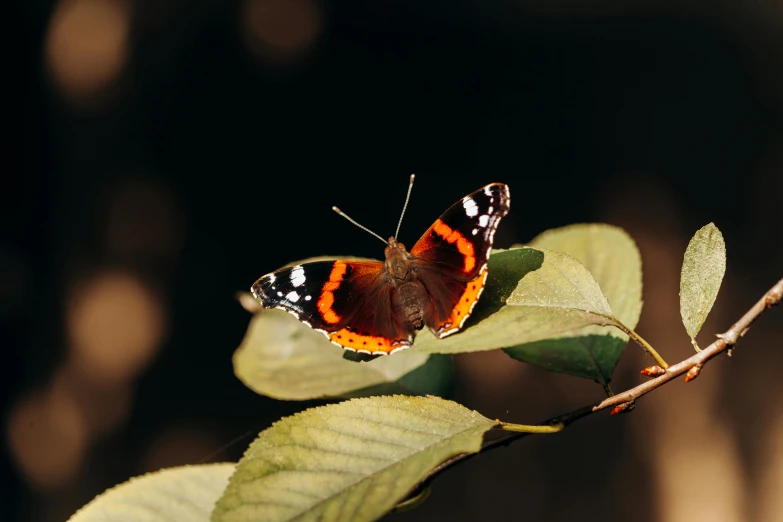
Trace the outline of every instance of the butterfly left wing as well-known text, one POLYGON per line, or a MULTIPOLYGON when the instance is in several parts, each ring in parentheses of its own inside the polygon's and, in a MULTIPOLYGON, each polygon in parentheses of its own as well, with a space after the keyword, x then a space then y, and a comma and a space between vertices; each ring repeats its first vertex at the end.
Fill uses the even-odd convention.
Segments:
POLYGON ((427 325, 440 338, 457 332, 471 313, 482 292, 487 273, 487 264, 497 227, 510 208, 510 192, 507 184, 493 183, 467 195, 444 212, 418 241, 410 251, 419 267, 418 278, 424 285, 431 296, 432 310, 427 319, 427 325))
POLYGON ((383 263, 375 262, 338 260, 306 263, 282 269, 259 278, 251 288, 251 292, 264 308, 277 308, 289 312, 306 325, 324 334, 331 342, 349 350, 374 354, 386 354, 410 346, 412 336, 393 315, 389 313, 392 288, 382 280, 383 263))

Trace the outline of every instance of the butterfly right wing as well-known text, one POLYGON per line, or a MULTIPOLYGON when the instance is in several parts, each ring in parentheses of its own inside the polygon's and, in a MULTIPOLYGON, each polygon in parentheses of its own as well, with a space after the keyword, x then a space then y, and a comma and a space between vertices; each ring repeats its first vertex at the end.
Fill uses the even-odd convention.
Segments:
POLYGON ((426 323, 440 339, 459 331, 472 312, 483 290, 487 275, 487 264, 497 227, 510 208, 510 191, 507 185, 500 183, 492 183, 464 197, 445 211, 411 249, 411 253, 419 267, 418 278, 430 294, 433 305, 426 323))
POLYGON ((371 354, 386 354, 410 346, 412 336, 391 313, 392 285, 383 282, 383 262, 345 261, 337 260, 306 263, 281 269, 262 277, 253 284, 251 292, 264 308, 277 308, 289 312, 305 324, 322 333, 332 342, 346 349, 371 354))

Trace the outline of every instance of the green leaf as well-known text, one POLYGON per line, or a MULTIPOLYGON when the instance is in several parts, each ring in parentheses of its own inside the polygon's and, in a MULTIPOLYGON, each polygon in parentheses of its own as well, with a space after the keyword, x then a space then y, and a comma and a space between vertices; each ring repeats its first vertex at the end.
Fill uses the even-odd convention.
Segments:
MULTIPOLYGON (((582 263, 592 274, 611 307, 613 316, 631 330, 638 322, 642 305, 642 274, 641 257, 633 239, 620 228, 604 224, 578 224, 544 232, 531 242, 531 246, 564 252, 582 263)), ((606 386, 628 341, 628 335, 619 329, 587 326, 559 338, 527 343, 507 349, 507 353, 516 359, 537 365, 549 370, 594 380, 606 386)))
POLYGON ((496 252, 490 257, 488 278, 486 288, 464 330, 459 333, 440 340, 426 330, 419 333, 412 348, 414 352, 439 353, 456 353, 489 350, 514 346, 522 342, 533 342, 560 336, 588 325, 604 325, 613 324, 612 312, 596 281, 585 267, 575 259, 563 253, 544 249, 521 248, 496 252))
POLYGON ((533 239, 529 246, 536 248, 543 248, 562 252, 578 260, 592 274, 608 301, 614 316, 632 330, 638 323, 642 307, 642 263, 641 256, 633 239, 621 228, 605 224, 595 223, 593 224, 578 224, 546 231, 533 239))
POLYGON ((609 334, 582 334, 575 336, 571 336, 528 343, 505 349, 506 353, 515 359, 541 367, 547 370, 593 380, 604 385, 609 384, 612 373, 628 341, 609 334))
POLYGON ((371 521, 383 516, 435 467, 453 456, 479 451, 484 433, 497 423, 456 403, 433 397, 388 396, 357 399, 312 409, 281 420, 260 434, 243 456, 212 516, 214 522, 313 520, 326 521, 371 521))
POLYGON ((698 230, 689 243, 685 253, 681 274, 680 289, 680 309, 683 323, 695 346, 695 338, 703 325, 716 299, 726 268, 726 251, 724 239, 720 231, 713 223, 709 224, 698 230))
POLYGON ((223 463, 171 468, 133 478, 126 482, 108 490, 83 507, 70 518, 69 522, 104 522, 121 520, 125 522, 207 522, 218 498, 222 494, 235 467, 233 463, 223 463))
POLYGON ((234 372, 240 380, 258 393, 281 400, 304 400, 314 398, 367 395, 379 393, 403 393, 407 394, 448 393, 451 376, 450 360, 432 359, 427 355, 408 350, 362 363, 343 359, 344 350, 332 344, 321 334, 304 325, 288 313, 278 310, 261 310, 252 318, 245 338, 233 356, 234 372))

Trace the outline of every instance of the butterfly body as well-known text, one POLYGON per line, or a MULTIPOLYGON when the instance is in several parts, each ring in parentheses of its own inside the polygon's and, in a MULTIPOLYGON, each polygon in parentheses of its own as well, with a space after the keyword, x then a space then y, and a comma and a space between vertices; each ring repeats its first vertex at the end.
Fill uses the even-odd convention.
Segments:
POLYGON ((411 254, 407 252, 404 245, 392 237, 388 242, 385 252, 384 272, 381 277, 381 284, 393 285, 394 289, 391 295, 392 315, 400 318, 404 329, 410 331, 421 329, 425 322, 425 318, 429 316, 428 310, 429 306, 428 295, 425 287, 419 279, 419 267, 411 254))
POLYGON ((287 311, 309 326, 321 332, 335 344, 361 353, 388 354, 409 347, 416 331, 426 326, 441 338, 459 331, 481 295, 487 274, 487 263, 496 230, 501 218, 508 213, 510 196, 507 185, 495 183, 478 190, 452 205, 424 234, 409 252, 394 236, 388 240, 384 262, 339 260, 308 263, 282 269, 261 277, 250 289, 264 308, 278 308, 287 311))

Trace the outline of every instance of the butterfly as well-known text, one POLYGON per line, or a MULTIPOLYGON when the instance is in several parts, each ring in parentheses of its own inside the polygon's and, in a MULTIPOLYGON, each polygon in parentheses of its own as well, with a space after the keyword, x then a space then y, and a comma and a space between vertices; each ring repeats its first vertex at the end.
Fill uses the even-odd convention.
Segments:
MULTIPOLYGON (((310 262, 284 268, 262 276, 251 287, 252 294, 264 308, 275 308, 287 311, 308 326, 322 333, 333 343, 347 350, 374 355, 391 354, 410 347, 416 331, 426 326, 440 339, 458 332, 472 312, 483 290, 487 276, 487 263, 500 220, 509 212, 510 198, 509 186, 493 182, 467 195, 447 209, 409 250, 397 239, 402 216, 394 236, 386 240, 353 220, 334 207, 337 212, 386 243, 384 262, 344 260, 310 262)), ((409 200, 414 177, 412 175, 402 214, 409 200)))

